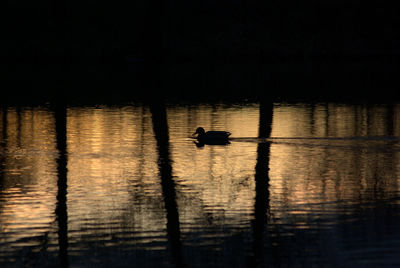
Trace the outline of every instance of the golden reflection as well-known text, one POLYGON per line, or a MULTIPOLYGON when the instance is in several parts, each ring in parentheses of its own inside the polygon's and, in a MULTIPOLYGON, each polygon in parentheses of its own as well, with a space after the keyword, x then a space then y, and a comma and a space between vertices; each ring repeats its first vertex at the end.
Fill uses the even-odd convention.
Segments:
MULTIPOLYGON (((93 228, 92 234, 102 232, 94 228, 95 224, 101 222, 107 225, 114 219, 122 217, 126 228, 132 228, 136 230, 158 232, 165 229, 165 212, 157 162, 158 154, 152 128, 151 115, 147 107, 131 106, 120 108, 109 107, 91 108, 68 108, 67 132, 68 148, 68 190, 69 230, 76 230, 78 235, 83 228, 93 228)), ((190 107, 169 107, 167 111, 168 119, 173 174, 176 185, 180 221, 191 224, 198 224, 213 218, 230 217, 232 225, 248 220, 252 213, 254 200, 254 182, 253 178, 256 155, 256 143, 241 143, 234 146, 197 148, 189 136, 197 126, 201 125, 209 129, 227 129, 239 137, 251 137, 257 135, 258 113, 258 106, 252 105, 244 107, 206 106, 190 107)), ((72 236, 69 241, 76 241, 77 237, 72 236)))
MULTIPOLYGON (((399 140, 390 138, 400 137, 400 105, 374 106, 321 103, 317 104, 274 104, 273 113, 272 137, 346 138, 342 139, 303 139, 287 141, 272 140, 270 147, 268 183, 269 196, 268 213, 277 223, 294 224, 300 228, 309 228, 315 218, 333 217, 340 213, 348 213, 344 205, 394 198, 399 191, 399 140)), ((108 245, 121 243, 133 247, 155 241, 164 243, 166 238, 166 211, 158 164, 159 157, 149 108, 144 105, 132 105, 123 107, 69 107, 67 111, 67 146, 68 160, 67 186, 68 232, 69 250, 74 254, 88 247, 85 243, 100 242, 108 245)), ((259 111, 259 105, 217 105, 168 106, 167 111, 171 163, 183 240, 187 231, 221 226, 236 228, 248 227, 255 216, 255 170, 257 158, 259 111), (198 149, 189 137, 199 125, 208 130, 228 130, 234 138, 247 137, 232 141, 228 146, 206 146, 198 149)), ((37 108, 11 108, 1 111, 1 134, 0 243, 1 252, 11 243, 49 231, 54 218, 57 190, 57 157, 54 114, 47 109, 37 108)), ((155 244, 153 248, 164 249, 164 244, 155 244)))
POLYGON ((249 223, 254 208, 255 184, 253 179, 256 157, 257 143, 238 142, 227 146, 206 146, 200 149, 195 146, 192 141, 187 138, 198 126, 202 126, 207 130, 226 130, 231 132, 233 137, 257 137, 258 125, 258 105, 243 106, 205 105, 200 105, 193 107, 171 107, 168 111, 168 119, 170 127, 171 144, 172 148, 173 170, 178 182, 177 189, 179 193, 178 205, 180 210, 181 222, 189 224, 197 224, 208 219, 221 220, 229 217, 227 224, 235 225, 241 222, 249 223))
POLYGON ((273 136, 294 137, 381 137, 375 141, 351 139, 337 140, 305 140, 291 143, 272 144, 270 160, 270 175, 271 207, 278 219, 288 215, 284 208, 288 208, 295 213, 303 212, 312 213, 315 209, 315 215, 336 210, 345 202, 354 203, 366 202, 378 199, 389 199, 396 196, 399 189, 399 143, 397 139, 392 142, 391 137, 400 135, 398 127, 399 119, 399 105, 389 106, 351 106, 332 104, 319 104, 314 106, 306 105, 280 105, 274 109, 273 136))
MULTIPOLYGON (((1 152, 0 183, 0 252, 4 250, 3 246, 8 247, 12 244, 17 247, 26 245, 35 246, 40 242, 27 240, 42 235, 50 230, 54 219, 57 185, 56 160, 57 154, 55 142, 54 121, 52 113, 48 109, 34 108, 18 108, 3 109, 1 116, 1 143, 0 148, 1 152)), ((47 239, 57 239, 50 235, 47 239)))
POLYGON ((88 108, 68 108, 67 118, 68 180, 68 210, 70 222, 69 229, 77 233, 71 237, 71 241, 77 241, 81 234, 81 230, 89 228, 87 235, 100 236, 103 232, 107 233, 111 230, 95 228, 98 224, 111 225, 117 219, 122 220, 123 228, 133 228, 142 231, 155 231, 164 229, 165 223, 163 208, 159 208, 162 199, 161 186, 158 178, 157 155, 152 129, 150 113, 147 108, 131 106, 119 108, 108 107, 88 108))

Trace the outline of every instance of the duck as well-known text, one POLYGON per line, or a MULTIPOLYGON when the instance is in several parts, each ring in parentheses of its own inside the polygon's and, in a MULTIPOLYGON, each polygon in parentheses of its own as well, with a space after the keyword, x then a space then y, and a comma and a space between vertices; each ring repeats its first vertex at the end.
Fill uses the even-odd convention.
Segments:
POLYGON ((198 127, 194 133, 192 135, 200 144, 219 145, 229 144, 229 137, 231 133, 227 131, 208 131, 206 132, 203 127, 198 127), (194 135, 198 134, 197 135, 197 136, 194 135))

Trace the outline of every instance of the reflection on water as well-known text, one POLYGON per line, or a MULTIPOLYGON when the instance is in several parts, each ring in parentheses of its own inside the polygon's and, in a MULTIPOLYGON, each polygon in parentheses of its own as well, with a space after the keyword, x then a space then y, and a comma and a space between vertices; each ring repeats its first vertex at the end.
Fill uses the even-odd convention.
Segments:
POLYGON ((227 104, 153 105, 135 104, 122 106, 66 107, 0 107, 0 266, 110 266, 208 266, 275 266, 400 265, 400 239, 400 191, 398 182, 400 167, 400 105, 352 105, 331 103, 307 104, 264 103, 260 104, 227 104), (209 129, 231 131, 233 139, 229 145, 197 147, 189 136, 199 126, 209 129))

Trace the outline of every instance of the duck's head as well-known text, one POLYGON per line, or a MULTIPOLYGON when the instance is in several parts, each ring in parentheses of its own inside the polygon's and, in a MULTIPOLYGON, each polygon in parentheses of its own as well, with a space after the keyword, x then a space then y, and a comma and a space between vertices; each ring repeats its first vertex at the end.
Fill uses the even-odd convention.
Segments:
POLYGON ((200 127, 198 127, 195 132, 195 133, 192 134, 192 136, 196 135, 196 133, 199 137, 200 136, 205 134, 205 132, 204 128, 200 127))

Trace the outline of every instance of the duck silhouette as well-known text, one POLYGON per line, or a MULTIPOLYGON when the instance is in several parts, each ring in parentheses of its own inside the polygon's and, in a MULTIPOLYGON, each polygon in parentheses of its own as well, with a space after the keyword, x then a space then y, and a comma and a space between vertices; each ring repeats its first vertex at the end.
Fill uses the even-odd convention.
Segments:
POLYGON ((198 127, 194 133, 191 135, 198 141, 197 145, 205 145, 203 144, 212 145, 222 145, 229 144, 229 137, 232 133, 225 131, 208 131, 206 132, 203 127, 198 127))

